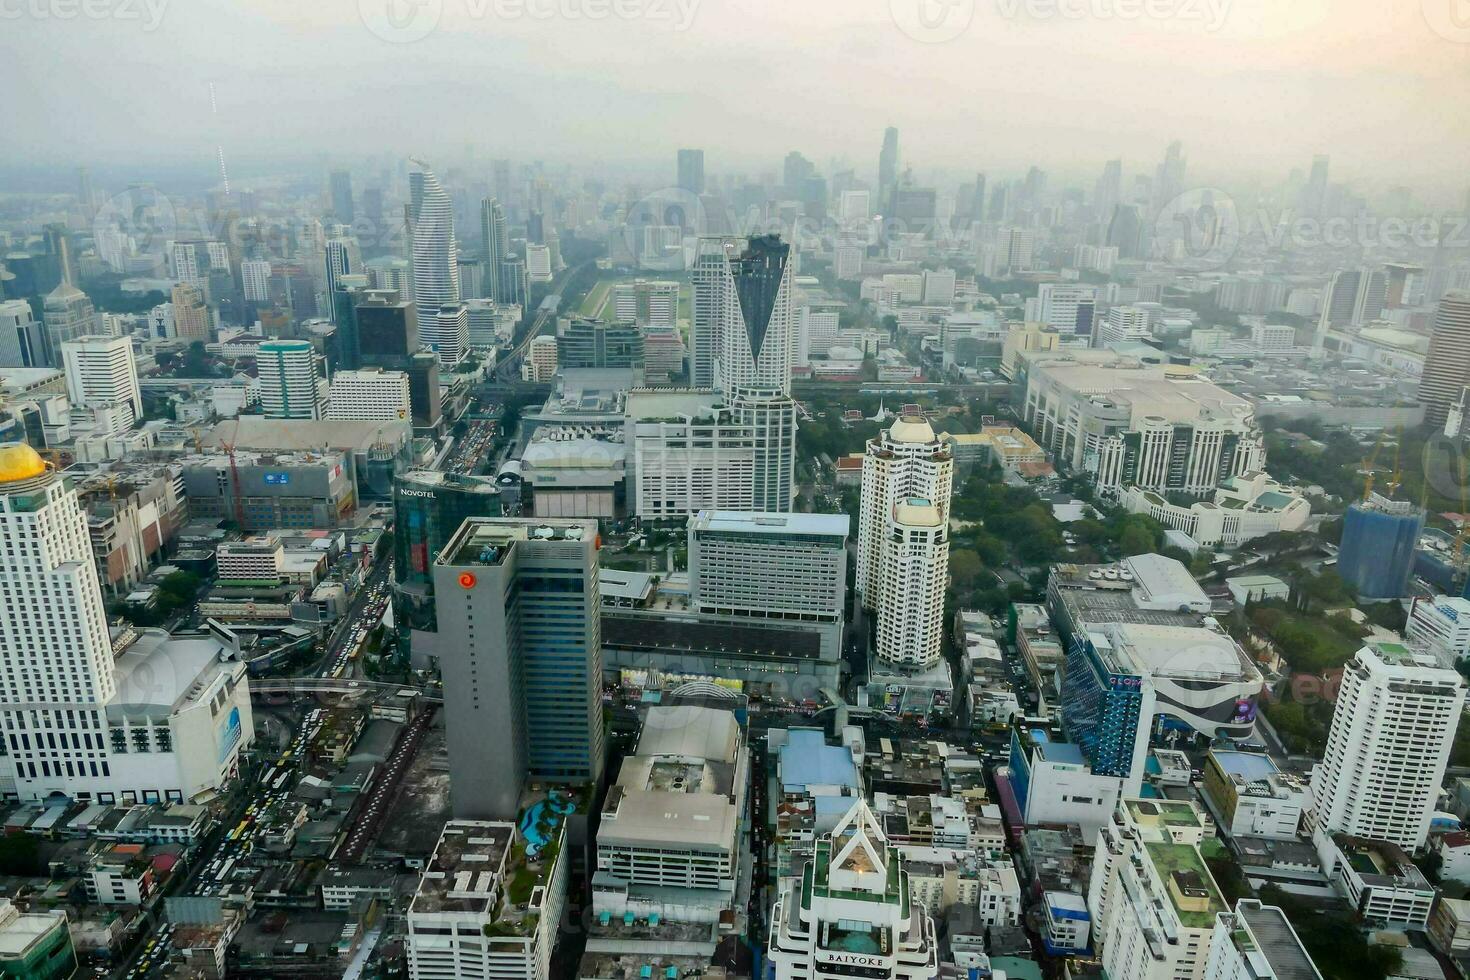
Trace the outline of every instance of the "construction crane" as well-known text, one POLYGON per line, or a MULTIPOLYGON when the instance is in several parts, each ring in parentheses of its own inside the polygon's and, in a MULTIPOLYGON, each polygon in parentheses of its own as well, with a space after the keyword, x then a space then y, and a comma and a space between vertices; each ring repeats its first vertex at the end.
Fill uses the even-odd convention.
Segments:
POLYGON ((1365 483, 1362 499, 1365 503, 1372 496, 1376 475, 1376 461, 1383 444, 1385 432, 1381 431, 1369 456, 1364 458, 1362 462, 1362 468, 1365 473, 1365 483))

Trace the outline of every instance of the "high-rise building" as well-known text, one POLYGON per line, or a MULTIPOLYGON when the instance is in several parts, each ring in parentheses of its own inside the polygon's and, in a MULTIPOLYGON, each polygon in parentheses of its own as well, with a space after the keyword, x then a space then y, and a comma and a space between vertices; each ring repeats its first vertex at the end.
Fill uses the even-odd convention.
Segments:
POLYGON ((319 357, 309 340, 271 340, 259 345, 257 359, 262 409, 265 415, 275 418, 317 419, 322 415, 322 395, 318 365, 319 357))
POLYGON ((125 406, 121 416, 125 421, 124 428, 130 427, 143 417, 141 397, 131 339, 126 337, 85 336, 63 344, 62 353, 66 384, 72 404, 92 408, 125 406))
POLYGON ((1419 400, 1425 405, 1426 422, 1442 426, 1470 381, 1470 291, 1456 290, 1445 293, 1438 304, 1419 388, 1419 400))
POLYGON ((0 445, 0 577, 7 585, 0 597, 0 649, 5 650, 5 670, 0 675, 0 731, 9 751, 0 758, 0 781, 23 800, 42 800, 58 795, 80 802, 107 804, 191 801, 202 794, 216 794, 237 769, 239 754, 254 739, 244 664, 221 656, 224 646, 203 638, 177 642, 161 631, 146 631, 113 647, 85 513, 72 483, 55 472, 28 445, 0 445))
POLYGON ((30 304, 23 300, 0 300, 0 367, 43 367, 47 365, 46 337, 43 325, 35 320, 30 304))
POLYGON ((484 199, 481 203, 481 225, 485 256, 484 281, 486 295, 498 303, 508 302, 503 297, 503 260, 509 250, 508 224, 504 209, 499 201, 494 197, 484 199))
MULTIPOLYGON (((324 252, 325 290, 328 297, 332 297, 338 289, 339 283, 343 276, 362 272, 362 261, 359 246, 355 239, 345 237, 329 239, 326 243, 324 252)), ((334 303, 328 310, 332 322, 337 323, 337 314, 334 303)))
POLYGON ((688 194, 699 195, 705 193, 704 154, 703 149, 679 149, 677 156, 677 187, 688 194))
POLYGON ((45 366, 60 367, 62 345, 83 336, 105 334, 102 323, 90 299, 76 287, 63 282, 45 297, 43 307, 44 336, 46 344, 45 366))
POLYGON ((400 371, 386 371, 380 368, 369 368, 357 370, 339 370, 331 379, 326 418, 341 420, 407 420, 410 415, 410 387, 407 373, 400 371))
MULTIPOLYGON (((0 976, 30 980, 67 980, 81 972, 68 925, 67 912, 59 910, 21 912, 8 898, 0 898, 0 976)), ((83 202, 90 202, 90 187, 84 182, 83 202)), ((83 181, 86 182, 86 169, 82 168, 83 181)))
POLYGON ((424 163, 414 161, 421 169, 410 174, 410 202, 406 209, 411 246, 413 300, 417 306, 421 325, 428 323, 443 305, 459 302, 461 298, 452 202, 436 176, 424 163))
POLYGON ((847 515, 821 514, 749 513, 722 511, 702 511, 690 518, 688 528, 689 604, 695 612, 746 618, 832 624, 840 633, 846 598, 847 541, 850 523, 847 515))
POLYGON ((869 442, 864 458, 857 562, 856 585, 863 606, 877 613, 877 655, 886 662, 909 669, 928 669, 938 662, 942 645, 944 596, 948 581, 948 520, 953 474, 952 454, 921 416, 901 417, 891 428, 869 442))
POLYGON ((598 534, 596 521, 542 521, 505 518, 469 519, 445 546, 433 566, 436 615, 440 640, 453 810, 458 817, 514 818, 525 781, 586 784, 597 781, 602 763, 601 660, 598 534))
POLYGON ((337 222, 352 225, 355 217, 350 173, 345 170, 333 170, 329 176, 329 185, 332 213, 337 222))
POLYGON ((1345 515, 1336 572, 1362 597, 1369 599, 1395 599, 1408 595, 1416 548, 1425 523, 1426 511, 1409 501, 1395 500, 1372 492, 1367 499, 1352 504, 1345 515))
POLYGON ((526 306, 529 296, 530 284, 527 266, 524 257, 509 252, 500 262, 500 296, 497 301, 509 305, 526 306))
POLYGON ((1096 184, 1093 197, 1093 213, 1103 221, 1109 220, 1121 198, 1122 189, 1121 174, 1121 159, 1106 161, 1103 171, 1096 184))
POLYGON ((1440 667, 1431 655, 1413 651, 1403 644, 1371 640, 1345 666, 1322 761, 1312 776, 1312 810, 1307 817, 1316 838, 1339 834, 1390 842, 1412 853, 1425 843, 1465 698, 1465 681, 1456 670, 1440 667))
MULTIPOLYGON (((421 341, 434 351, 441 364, 448 366, 458 364, 468 350, 469 345, 468 334, 469 326, 468 309, 462 301, 442 304, 426 319, 421 316, 419 320, 419 336, 421 341)), ((419 304, 418 309, 422 315, 423 305, 419 304)))
POLYGON ((556 355, 559 368, 637 368, 643 365, 643 335, 633 323, 620 321, 611 323, 580 316, 563 317, 558 321, 556 336, 556 355))
POLYGON ((1105 245, 1117 249, 1118 258, 1125 260, 1141 258, 1144 254, 1143 236, 1144 232, 1143 220, 1136 204, 1127 204, 1119 203, 1114 209, 1108 223, 1105 245))
POLYGON ((1330 328, 1348 325, 1358 326, 1381 318, 1387 297, 1388 275, 1382 268, 1360 267, 1339 271, 1334 275, 1325 293, 1315 336, 1314 347, 1320 351, 1330 328))
POLYGON ((897 128, 890 126, 885 129, 878 165, 878 175, 879 209, 886 209, 889 205, 891 191, 897 183, 899 172, 899 134, 897 128))
POLYGON ((420 348, 417 310, 412 303, 400 298, 400 294, 393 290, 373 289, 364 292, 355 310, 362 365, 397 369, 420 348))
POLYGON ((555 375, 558 368, 558 338, 550 335, 542 335, 533 339, 527 347, 521 367, 522 379, 536 383, 549 382, 555 375))
POLYGON ((173 337, 192 341, 209 339, 211 332, 211 315, 200 288, 190 283, 182 282, 175 285, 172 290, 171 299, 173 318, 173 337))
POLYGON ((493 478, 456 475, 436 470, 413 470, 394 477, 394 557, 393 574, 394 622, 400 636, 408 642, 412 666, 416 669, 431 669, 439 655, 434 604, 433 564, 445 544, 470 517, 500 516, 503 512, 499 489, 493 478))
POLYGON ((241 262, 241 271, 243 294, 246 302, 265 303, 270 301, 270 281, 272 274, 272 265, 267 259, 248 259, 241 262))
POLYGON ((909 879, 899 848, 890 843, 866 802, 860 798, 817 843, 799 878, 782 878, 780 894, 772 912, 767 954, 777 980, 850 975, 899 980, 926 980, 938 976, 938 943, 933 922, 922 906, 912 906, 909 879))
POLYGON ((614 285, 612 293, 615 318, 619 321, 635 323, 639 326, 673 327, 677 325, 680 287, 675 281, 637 279, 632 282, 625 282, 614 285))
POLYGON ((194 285, 202 291, 207 290, 210 271, 215 269, 229 271, 231 267, 228 243, 216 240, 192 240, 171 242, 170 260, 174 279, 194 285))
POLYGON ((411 264, 406 260, 396 256, 381 256, 364 262, 364 268, 369 277, 369 286, 376 290, 392 290, 405 300, 412 300, 412 285, 411 264))
POLYGON ((544 244, 528 243, 526 247, 525 266, 528 283, 549 283, 552 279, 552 264, 550 247, 544 244))
POLYGON ((1214 833, 1210 820, 1190 801, 1124 798, 1099 836, 1090 879, 1087 905, 1092 915, 1094 943, 1108 977, 1120 980, 1205 980, 1217 917, 1229 909, 1198 847, 1214 833))
POLYGON ((1065 335, 1091 338, 1093 331, 1093 324, 1097 290, 1096 286, 1044 283, 1039 286, 1034 310, 1028 310, 1027 321, 1045 323, 1065 335))

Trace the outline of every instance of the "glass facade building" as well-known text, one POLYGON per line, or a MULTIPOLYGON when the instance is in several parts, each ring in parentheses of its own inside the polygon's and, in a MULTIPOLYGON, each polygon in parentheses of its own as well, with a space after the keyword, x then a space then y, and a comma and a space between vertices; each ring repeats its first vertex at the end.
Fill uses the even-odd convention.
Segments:
POLYGON ((1338 573, 1363 599, 1391 599, 1407 595, 1417 546, 1425 521, 1425 511, 1409 502, 1392 500, 1373 493, 1367 500, 1351 506, 1345 515, 1337 567, 1338 573))
POLYGON ((1140 734, 1140 727, 1147 729, 1152 722, 1153 706, 1146 678, 1121 667, 1108 648, 1100 648, 1091 635, 1078 633, 1073 639, 1067 658, 1067 666, 1062 692, 1061 715, 1068 737, 1080 747, 1094 774, 1129 778, 1134 772, 1140 741, 1147 747, 1146 732, 1140 734))

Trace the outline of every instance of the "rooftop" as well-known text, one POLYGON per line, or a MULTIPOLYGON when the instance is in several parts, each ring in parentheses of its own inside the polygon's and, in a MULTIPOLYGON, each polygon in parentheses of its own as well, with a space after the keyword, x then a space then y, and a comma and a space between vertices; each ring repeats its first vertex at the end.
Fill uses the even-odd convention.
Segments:
POLYGON ((847 537, 850 529, 850 517, 844 514, 819 514, 713 511, 700 511, 690 522, 695 531, 715 531, 748 534, 807 534, 847 537))
POLYGON ((508 823, 454 820, 446 824, 422 878, 410 909, 411 913, 444 912, 464 912, 492 915, 501 887, 501 878, 506 869, 507 853, 515 838, 514 826, 508 823))
POLYGON ((598 540, 596 520, 550 520, 541 522, 508 518, 469 518, 461 527, 442 550, 435 564, 447 566, 494 566, 502 563, 506 552, 515 542, 532 541, 567 541, 598 540))
POLYGON ((1289 921, 1280 909, 1251 900, 1242 900, 1237 904, 1236 919, 1248 929, 1248 937, 1257 954, 1265 959, 1274 980, 1321 980, 1321 976, 1300 941, 1289 921))
POLYGON ((1144 846, 1159 875, 1166 880, 1188 883, 1190 896, 1202 898, 1208 904, 1205 909, 1184 908, 1176 901, 1171 890, 1166 889, 1179 919, 1187 928, 1206 929, 1213 925, 1217 914, 1228 910, 1208 868, 1195 845, 1158 842, 1148 842, 1144 846))

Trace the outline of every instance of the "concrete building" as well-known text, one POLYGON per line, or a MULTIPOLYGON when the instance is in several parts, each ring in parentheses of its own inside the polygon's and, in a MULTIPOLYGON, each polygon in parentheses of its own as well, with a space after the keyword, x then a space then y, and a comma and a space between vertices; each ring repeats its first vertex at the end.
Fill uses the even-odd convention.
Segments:
POLYGON ((1427 926, 1437 892, 1401 847, 1390 841, 1361 838, 1346 834, 1336 833, 1318 840, 1323 867, 1331 870, 1334 885, 1365 924, 1399 928, 1422 929, 1427 926))
POLYGON ((462 816, 513 817, 524 782, 595 783, 602 766, 601 651, 598 581, 598 529, 595 521, 539 521, 507 518, 474 518, 466 521, 442 550, 433 567, 436 615, 440 640, 454 812, 462 816))
POLYGON ((1065 358, 1034 360, 1027 375, 1023 416, 1038 439, 1067 468, 1092 475, 1100 492, 1116 497, 1133 485, 1148 490, 1205 495, 1229 478, 1264 469, 1264 448, 1251 403, 1195 376, 1193 369, 1170 365, 1102 364, 1065 358))
POLYGON ((563 850, 564 829, 554 841, 530 846, 512 822, 452 820, 445 825, 407 911, 407 953, 411 980, 552 980, 551 960, 565 903, 570 853, 563 850))
POLYGON ((77 958, 68 926, 67 914, 63 911, 23 912, 14 906, 9 898, 0 898, 0 976, 22 980, 68 980, 78 969, 77 958))
POLYGON ((890 844, 866 803, 859 799, 818 843, 799 880, 785 879, 772 914, 767 951, 776 980, 788 980, 863 970, 863 974, 899 980, 918 980, 938 975, 938 946, 933 922, 922 906, 911 901, 908 878, 898 848, 890 844))
POLYGON ((742 829, 750 760, 734 713, 713 708, 680 705, 649 707, 634 752, 626 757, 603 805, 596 843, 596 869, 591 880, 595 913, 715 924, 726 911, 733 911, 741 856, 742 829))
POLYGON ((257 356, 262 410, 268 417, 294 419, 317 419, 322 417, 323 399, 319 364, 320 358, 311 343, 305 340, 274 340, 260 344, 257 356))
POLYGON ((1435 655, 1443 666, 1451 666, 1470 654, 1470 599, 1451 596, 1436 596, 1431 598, 1417 597, 1412 600, 1405 635, 1411 642, 1422 645, 1435 655))
POLYGON ((677 327, 680 286, 675 281, 637 279, 632 282, 616 283, 612 290, 612 300, 615 319, 620 322, 629 322, 641 326, 677 327))
POLYGON ((521 367, 522 379, 535 383, 549 382, 556 374, 558 369, 558 342, 556 336, 542 335, 533 339, 527 347, 521 367))
POLYGON ((1256 538, 1284 531, 1298 531, 1305 527, 1311 515, 1310 503, 1301 493, 1285 488, 1263 472, 1249 472, 1223 480, 1211 499, 1187 504, 1170 502, 1157 491, 1131 485, 1122 495, 1122 504, 1131 513, 1147 515, 1165 526, 1186 533, 1201 547, 1233 549, 1256 538))
POLYGON ((1238 900, 1234 911, 1218 915, 1210 943, 1205 980, 1321 980, 1321 976, 1290 922, 1279 908, 1248 898, 1238 900))
POLYGON ((800 515, 702 511, 688 521, 689 586, 691 605, 696 612, 749 619, 769 619, 824 624, 840 634, 845 608, 847 543, 849 519, 846 515, 806 514, 800 515))
POLYGON ((73 406, 93 408, 124 405, 121 415, 126 420, 125 429, 142 420, 143 415, 137 370, 130 338, 96 336, 81 337, 63 344, 61 350, 67 390, 73 406))
POLYGON ((1204 767, 1202 792, 1223 831, 1232 837, 1252 837, 1293 841, 1297 839, 1303 811, 1308 804, 1308 790, 1304 781, 1279 770, 1270 756, 1265 754, 1211 749, 1204 767))
POLYGON ((76 287, 67 282, 61 282, 43 301, 44 347, 44 360, 29 366, 62 367, 62 345, 85 336, 105 335, 102 323, 91 300, 76 287))
POLYGON ((1204 980, 1208 977, 1209 955, 1218 915, 1229 910, 1199 850, 1199 845, 1212 831, 1208 819, 1189 802, 1124 798, 1098 840, 1087 900, 1094 921, 1094 942, 1104 969, 1111 980, 1204 980))
POLYGON ((296 451, 268 452, 240 449, 232 453, 208 453, 183 457, 180 462, 184 487, 194 518, 235 520, 245 533, 284 528, 329 528, 341 525, 356 508, 357 496, 351 464, 340 451, 296 451))
POLYGON ((1470 291, 1455 290, 1446 293, 1439 301, 1419 389, 1419 400, 1424 404, 1426 422, 1443 426, 1464 389, 1470 382, 1470 291))
POLYGON ((1424 846, 1465 698, 1465 682, 1456 671, 1437 666, 1434 658, 1397 643, 1370 640, 1345 667, 1322 762, 1312 773, 1313 808, 1307 820, 1323 851, 1322 837, 1338 833, 1389 842, 1410 852, 1424 846))
POLYGON ((405 420, 411 417, 410 376, 404 371, 386 371, 380 368, 367 369, 338 371, 331 381, 326 412, 327 419, 356 420, 405 420))
POLYGON ((888 430, 869 442, 864 457, 862 504, 859 527, 856 573, 856 589, 865 607, 876 611, 882 557, 894 508, 899 502, 911 498, 928 500, 935 509, 941 524, 947 524, 953 477, 953 459, 950 451, 921 416, 900 417, 888 430))

